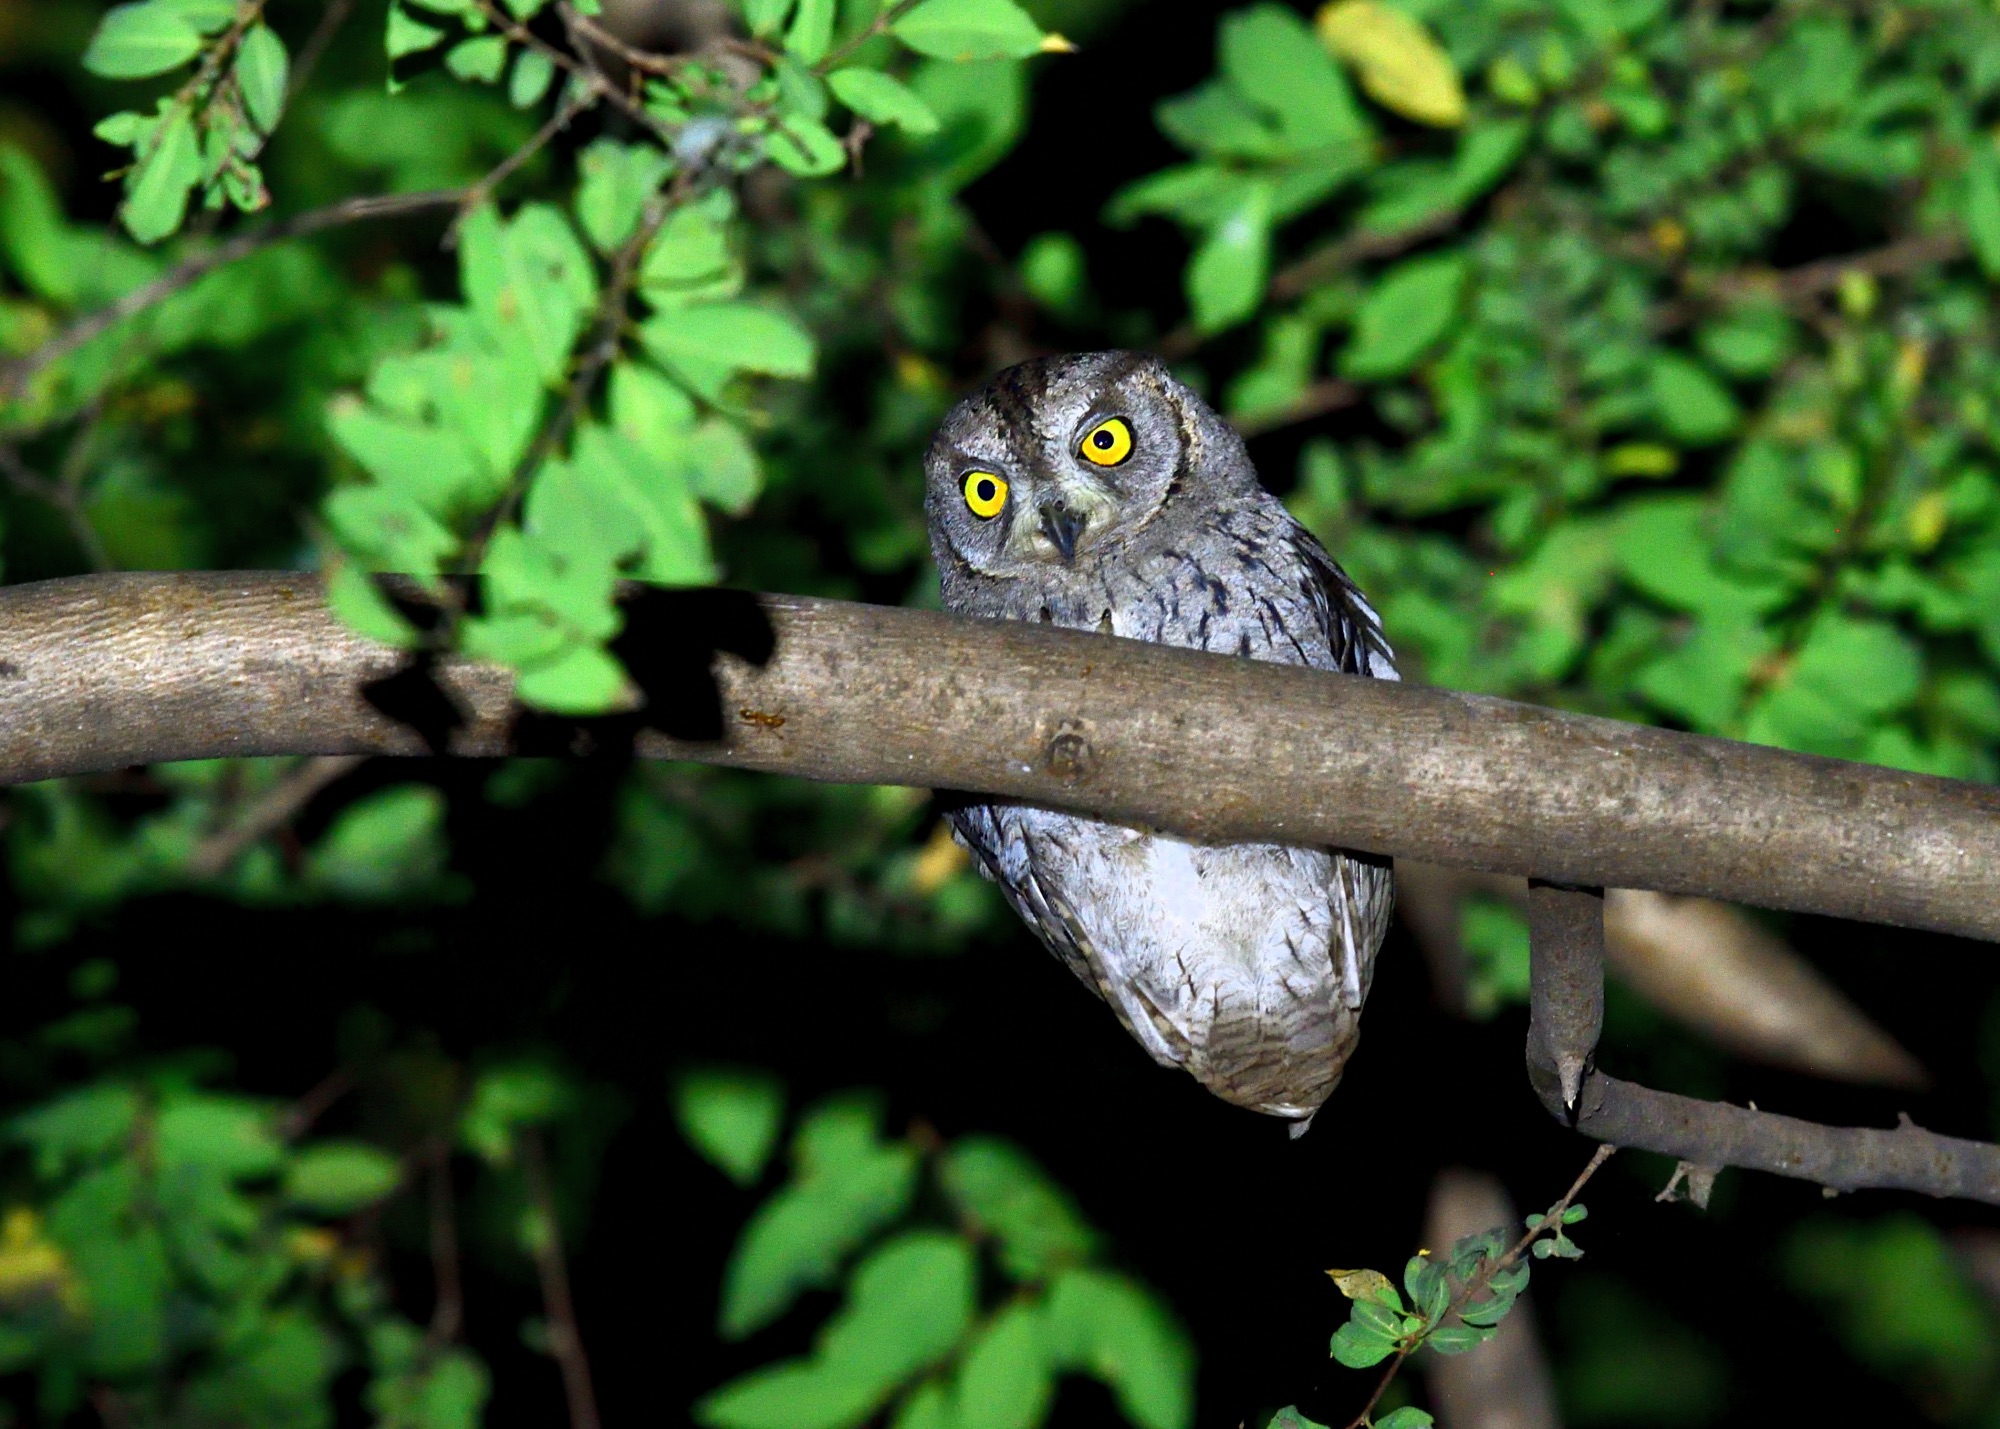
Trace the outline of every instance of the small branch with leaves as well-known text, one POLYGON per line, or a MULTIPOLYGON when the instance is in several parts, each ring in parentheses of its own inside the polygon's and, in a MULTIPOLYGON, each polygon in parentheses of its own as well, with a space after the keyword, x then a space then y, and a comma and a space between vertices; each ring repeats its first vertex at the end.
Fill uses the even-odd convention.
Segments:
MULTIPOLYGON (((1404 1405, 1376 1419, 1373 1413, 1411 1355, 1425 1346, 1445 1356, 1465 1353, 1492 1339, 1525 1290, 1530 1277, 1529 1259, 1578 1259, 1583 1254, 1566 1230, 1586 1218, 1586 1208, 1575 1198, 1617 1148, 1602 1145, 1561 1198, 1544 1213, 1526 1217, 1526 1231, 1509 1245, 1507 1227, 1497 1227, 1460 1238, 1441 1260, 1422 1250, 1405 1264, 1402 1292, 1383 1272, 1365 1269, 1328 1271, 1340 1290, 1352 1303, 1349 1319, 1332 1336, 1331 1356, 1350 1368, 1364 1369, 1387 1363, 1367 1400, 1345 1429, 1424 1429, 1435 1422, 1430 1412, 1404 1405)), ((1270 1429, 1323 1429, 1290 1408, 1271 1420, 1270 1429)))

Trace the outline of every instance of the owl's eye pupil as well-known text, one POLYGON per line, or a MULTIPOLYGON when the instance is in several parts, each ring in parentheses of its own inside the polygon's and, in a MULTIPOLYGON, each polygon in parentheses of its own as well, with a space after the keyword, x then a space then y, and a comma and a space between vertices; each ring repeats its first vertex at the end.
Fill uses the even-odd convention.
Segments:
POLYGON ((1094 433, 1091 439, 1094 446, 1100 450, 1110 450, 1115 443, 1115 438, 1109 430, 1101 429, 1094 433))
POLYGON ((992 502, 997 494, 995 486, 991 479, 981 479, 976 486, 976 494, 982 502, 992 502))

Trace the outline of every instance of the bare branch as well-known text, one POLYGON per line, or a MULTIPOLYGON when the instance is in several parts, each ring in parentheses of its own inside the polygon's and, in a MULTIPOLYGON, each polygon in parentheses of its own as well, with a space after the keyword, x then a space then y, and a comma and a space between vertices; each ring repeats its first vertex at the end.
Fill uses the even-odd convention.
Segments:
POLYGON ((350 633, 326 611, 319 579, 304 573, 208 572, 77 577, 0 589, 0 782, 12 783, 173 759, 279 754, 556 753, 608 748, 841 781, 952 788, 1026 799, 1214 839, 1263 839, 1336 846, 1579 884, 1660 889, 2000 941, 2000 789, 1452 692, 1011 622, 744 592, 633 590, 619 647, 650 704, 642 714, 581 721, 523 714, 504 670, 459 659, 432 664, 350 633))
POLYGON ((564 1385, 570 1429, 600 1429, 591 1374, 576 1315, 552 1189, 539 1133, 531 1128, 519 1133, 521 1166, 538 1225, 531 1239, 546 1315, 551 1352, 560 1369, 564 1385))
POLYGON ((362 762, 362 755, 334 755, 309 759, 247 806, 239 810, 229 822, 197 844, 186 861, 187 872, 198 879, 222 875, 243 852, 296 817, 317 793, 362 762))
MULTIPOLYGON (((1924 1066, 1805 958, 1741 909, 1707 899, 1615 888, 1605 890, 1605 951, 1607 970, 1657 1009, 1735 1055, 1823 1078, 1858 1084, 1919 1088, 1930 1084, 1924 1066)), ((1459 938, 1462 903, 1474 894, 1512 902, 1526 912, 1526 885, 1519 879, 1402 860, 1396 865, 1397 912, 1424 952, 1439 1003, 1456 1016, 1472 1015, 1467 953, 1459 938)))
POLYGON ((1606 1144, 1658 1152, 1704 1168, 1732 1166, 1816 1182, 1833 1190, 1900 1189, 2000 1204, 2000 1146, 1937 1135, 1916 1127, 1905 1115, 1894 1130, 1828 1126, 1770 1113, 1661 1092, 1606 1076, 1591 1064, 1602 991, 1592 972, 1602 966, 1601 900, 1592 890, 1540 888, 1531 893, 1532 1010, 1527 1056, 1530 1082, 1550 1114, 1606 1144), (1582 1069, 1573 1094, 1570 1073, 1582 1069))
POLYGON ((1533 879, 1529 885, 1529 919, 1531 939, 1531 1017, 1528 1039, 1528 1070, 1546 1104, 1550 1090, 1541 1084, 1540 1075, 1551 1068, 1555 1074, 1555 1090, 1566 1113, 1573 1111, 1602 1028, 1604 945, 1602 887, 1570 887, 1533 879))
POLYGON ((188 287, 215 269, 228 265, 270 245, 364 220, 401 216, 461 204, 465 195, 463 190, 437 190, 411 194, 373 196, 344 200, 238 236, 188 257, 159 276, 103 308, 87 314, 33 350, 0 367, 0 403, 16 397, 36 372, 73 352, 118 323, 132 317, 188 287))

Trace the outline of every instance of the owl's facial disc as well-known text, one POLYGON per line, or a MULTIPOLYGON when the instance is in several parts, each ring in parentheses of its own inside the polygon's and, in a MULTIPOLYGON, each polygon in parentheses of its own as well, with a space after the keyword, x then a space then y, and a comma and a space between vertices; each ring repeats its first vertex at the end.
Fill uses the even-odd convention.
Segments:
POLYGON ((1021 510, 1007 533, 1006 554, 1024 562, 1073 564, 1079 550, 1085 550, 1108 528, 1116 510, 1114 497, 1080 474, 1036 469, 1024 497, 1034 504, 1021 510))

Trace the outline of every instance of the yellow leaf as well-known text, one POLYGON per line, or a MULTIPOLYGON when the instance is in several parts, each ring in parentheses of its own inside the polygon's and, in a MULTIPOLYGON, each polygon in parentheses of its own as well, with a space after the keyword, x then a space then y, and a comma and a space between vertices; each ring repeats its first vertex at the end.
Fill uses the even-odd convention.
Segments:
POLYGON ((1366 1300, 1384 1304, 1393 1304, 1397 1296, 1391 1281, 1383 1273, 1370 1269, 1357 1269, 1349 1270, 1331 1269, 1326 1272, 1333 1280, 1343 1295, 1350 1300, 1366 1300))
POLYGON ((940 821, 917 857, 911 871, 911 886, 921 896, 931 896, 970 862, 964 849, 953 840, 948 826, 940 821))
POLYGON ((1315 27, 1324 45, 1356 70, 1365 92, 1384 107, 1414 121, 1439 127, 1455 127, 1465 122, 1466 104, 1460 78, 1451 60, 1421 24, 1404 13, 1374 0, 1338 0, 1319 11, 1315 27))

